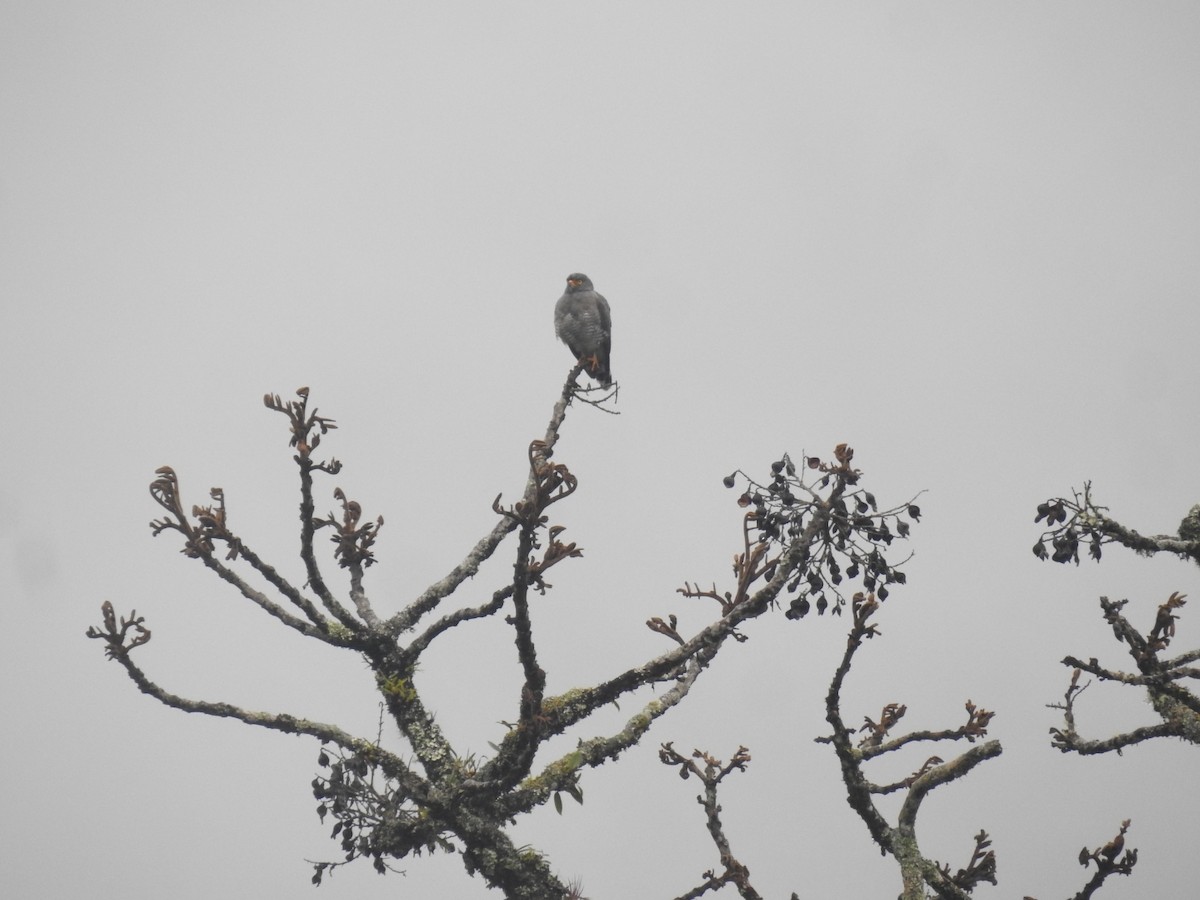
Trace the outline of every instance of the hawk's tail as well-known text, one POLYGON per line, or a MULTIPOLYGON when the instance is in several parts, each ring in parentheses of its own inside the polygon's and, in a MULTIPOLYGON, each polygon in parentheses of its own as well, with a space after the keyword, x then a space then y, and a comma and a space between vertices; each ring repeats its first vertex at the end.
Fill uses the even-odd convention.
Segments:
POLYGON ((607 357, 596 360, 596 365, 588 368, 588 374, 600 383, 602 387, 607 388, 611 387, 613 381, 610 368, 610 363, 607 357))

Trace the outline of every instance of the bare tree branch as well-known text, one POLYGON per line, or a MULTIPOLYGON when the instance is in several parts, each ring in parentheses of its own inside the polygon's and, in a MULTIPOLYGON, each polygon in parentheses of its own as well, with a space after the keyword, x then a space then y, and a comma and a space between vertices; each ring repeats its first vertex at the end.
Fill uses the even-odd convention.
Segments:
POLYGON ((749 869, 734 856, 720 818, 721 807, 717 801, 717 789, 722 780, 734 770, 744 771, 751 758, 747 748, 741 746, 727 764, 702 751, 694 750, 691 760, 675 751, 670 741, 660 747, 660 759, 664 764, 678 768, 681 778, 698 777, 703 787, 703 793, 696 798, 705 811, 708 831, 718 851, 723 871, 719 876, 712 869, 703 874, 705 881, 681 897, 688 898, 699 897, 710 890, 717 890, 726 884, 733 884, 745 900, 761 900, 761 896, 749 882, 749 869), (695 760, 701 760, 704 764, 702 768, 695 760))
POLYGON ((269 409, 280 412, 288 417, 291 433, 290 445, 298 450, 294 458, 300 474, 301 494, 300 516, 301 522, 301 557, 306 569, 309 585, 317 594, 325 608, 346 628, 354 629, 357 623, 348 611, 336 600, 326 585, 315 556, 313 544, 315 531, 318 526, 313 495, 313 472, 336 474, 341 470, 341 463, 331 458, 327 464, 313 461, 312 453, 320 444, 322 436, 337 427, 332 419, 319 416, 315 407, 310 414, 307 408, 310 389, 303 387, 296 391, 298 400, 284 402, 278 395, 264 395, 264 405, 269 409))
MULTIPOLYGON (((898 789, 900 785, 882 788, 872 784, 863 773, 863 764, 870 759, 921 740, 917 732, 885 743, 886 732, 901 719, 905 706, 890 703, 878 724, 868 719, 868 736, 862 749, 852 745, 850 731, 841 714, 841 691, 854 657, 864 642, 881 634, 871 619, 880 607, 876 597, 859 593, 852 600, 853 621, 844 653, 826 697, 826 718, 834 730, 831 736, 817 740, 832 744, 838 757, 849 804, 863 820, 876 843, 898 861, 904 886, 903 900, 924 900, 926 887, 940 897, 961 900, 968 896, 978 880, 994 880, 994 856, 988 856, 986 866, 978 859, 958 879, 921 853, 916 834, 916 819, 921 803, 932 789, 965 776, 981 762, 1001 755, 1002 749, 998 741, 984 741, 948 762, 932 756, 923 767, 902 785, 908 789, 895 826, 889 824, 872 797, 898 789)), ((968 725, 954 731, 929 732, 930 740, 964 739, 972 742, 986 735, 992 713, 979 709, 968 701, 968 725)), ((986 836, 982 831, 977 839, 977 854, 986 836)))
MULTIPOLYGON (((517 817, 552 800, 560 812, 564 793, 583 803, 583 773, 620 757, 685 698, 722 649, 749 640, 748 623, 781 606, 787 619, 850 611, 852 626, 824 703, 834 748, 849 802, 878 846, 898 862, 906 900, 967 899, 979 884, 996 882, 996 861, 987 832, 978 831, 968 863, 956 871, 924 855, 917 840, 917 815, 930 791, 964 777, 1002 748, 987 736, 993 713, 968 701, 963 725, 895 734, 908 708, 893 701, 855 732, 843 720, 841 692, 857 651, 880 632, 872 619, 894 585, 906 583, 902 564, 888 558, 922 513, 913 501, 882 510, 863 482, 851 446, 838 444, 830 461, 805 456, 798 467, 785 453, 761 482, 736 472, 724 480, 729 488, 743 480, 741 534, 730 584, 683 582, 682 598, 716 601, 700 625, 682 626, 675 612, 650 617, 646 626, 669 640, 669 650, 594 683, 551 694, 534 626, 538 599, 550 589, 548 571, 583 554, 550 519, 553 505, 574 495, 578 482, 568 466, 554 457, 560 430, 572 401, 614 414, 615 393, 578 388, 576 365, 556 399, 544 437, 529 442, 526 486, 516 502, 491 504, 498 520, 450 571, 386 620, 375 612, 365 582, 384 520, 365 516, 362 505, 334 487, 341 510, 317 518, 313 491, 316 474, 337 475, 342 463, 313 458, 321 439, 337 426, 310 406, 307 387, 289 402, 267 394, 264 405, 287 416, 300 477, 300 552, 308 583, 298 590, 230 530, 223 490, 211 489, 211 504, 184 511, 174 470, 159 468, 150 493, 168 515, 152 523, 153 532, 177 531, 186 556, 199 559, 243 596, 296 631, 366 659, 381 699, 380 734, 372 743, 323 723, 176 696, 154 683, 131 660, 131 652, 152 638, 142 616, 118 617, 110 603, 102 605, 103 625, 88 628, 142 691, 170 707, 320 739, 319 773, 312 783, 319 818, 333 817, 332 837, 341 842, 342 861, 314 863, 314 884, 340 866, 364 857, 381 873, 411 854, 458 851, 466 870, 513 899, 579 898, 578 884, 563 883, 539 852, 515 846, 507 830, 517 817), (456 749, 427 704, 418 663, 432 643, 458 626, 506 612, 521 675, 514 685, 514 714, 490 759, 456 749), (891 785, 874 784, 863 771, 870 760, 923 744, 955 741, 973 745, 948 760, 930 754, 911 775, 891 785), (595 711, 635 694, 639 708, 618 729, 578 740, 575 749, 546 761, 546 741, 584 723, 595 711), (513 532, 511 577, 470 602, 448 602, 513 532), (344 598, 325 579, 314 539, 320 529, 329 529, 333 558, 349 577, 344 598), (385 719, 411 751, 411 760, 382 748, 385 719), (894 825, 876 806, 878 797, 893 792, 904 797, 894 825), (249 585, 238 558, 279 594, 280 601, 249 585)), ((1173 594, 1144 636, 1122 616, 1122 605, 1102 601, 1106 619, 1136 661, 1136 674, 1070 659, 1077 670, 1064 701, 1063 748, 1092 753, 1073 731, 1080 671, 1147 689, 1166 726, 1193 735, 1198 703, 1183 682, 1196 676, 1199 651, 1159 660, 1176 635, 1183 595, 1173 594)), ((751 761, 743 746, 726 763, 699 750, 685 758, 667 741, 659 752, 663 762, 704 785, 699 798, 720 863, 682 897, 698 897, 731 885, 747 900, 759 900, 748 869, 733 853, 717 797, 722 780, 751 761)), ((1200 506, 1195 535, 1184 542, 1143 538, 1106 519, 1086 493, 1073 507, 1049 505, 1044 513, 1058 560, 1076 559, 1080 535, 1093 535, 1095 557, 1104 542, 1118 541, 1147 553, 1149 546, 1200 558, 1200 506)), ((1127 822, 1114 842, 1083 857, 1103 871, 1084 891, 1093 891, 1112 873, 1128 874, 1137 855, 1120 857, 1127 822)))
POLYGON ((1177 737, 1193 743, 1200 743, 1200 698, 1181 681, 1200 679, 1200 671, 1189 665, 1196 655, 1190 652, 1168 660, 1160 659, 1159 654, 1167 649, 1176 633, 1177 610, 1186 604, 1184 596, 1175 591, 1157 610, 1154 626, 1148 634, 1142 635, 1122 613, 1127 601, 1112 601, 1105 597, 1100 598, 1100 606, 1118 641, 1124 644, 1138 669, 1138 675, 1104 667, 1094 658, 1085 661, 1074 656, 1065 657, 1062 663, 1074 669, 1063 703, 1047 704, 1064 712, 1063 728, 1050 728, 1052 746, 1061 751, 1090 755, 1114 751, 1121 752, 1125 747, 1161 737, 1177 737), (1081 737, 1076 729, 1075 702, 1087 685, 1079 686, 1079 677, 1084 671, 1100 679, 1143 688, 1147 691, 1152 707, 1162 720, 1159 724, 1142 727, 1101 740, 1088 740, 1081 737))
MULTIPOLYGON (((503 515, 495 526, 479 540, 465 558, 444 577, 432 585, 415 600, 387 622, 387 632, 394 637, 414 627, 419 620, 459 587, 466 579, 475 575, 482 564, 491 557, 502 540, 517 527, 517 521, 503 515)), ((552 457, 569 404, 581 392, 574 383, 584 368, 578 363, 569 374, 554 408, 542 441, 544 446, 544 459, 552 457)), ((524 495, 526 503, 532 499, 531 492, 536 490, 535 475, 531 470, 527 482, 524 495)))

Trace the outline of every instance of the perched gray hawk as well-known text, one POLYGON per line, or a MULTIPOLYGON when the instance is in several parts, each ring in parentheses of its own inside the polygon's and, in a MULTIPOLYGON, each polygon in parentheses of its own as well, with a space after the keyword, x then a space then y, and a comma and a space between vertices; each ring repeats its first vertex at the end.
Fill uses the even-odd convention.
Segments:
POLYGON ((555 306, 554 318, 556 335, 565 343, 578 361, 583 364, 588 374, 606 388, 613 384, 610 368, 611 326, 610 308, 607 300, 594 290, 591 280, 585 274, 575 273, 568 276, 566 290, 555 306))

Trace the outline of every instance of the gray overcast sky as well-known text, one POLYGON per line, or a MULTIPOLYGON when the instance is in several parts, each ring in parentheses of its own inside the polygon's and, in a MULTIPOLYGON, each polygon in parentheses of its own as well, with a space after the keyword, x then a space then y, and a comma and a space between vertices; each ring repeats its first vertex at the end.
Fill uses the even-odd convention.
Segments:
MULTIPOLYGON (((927 852, 961 867, 979 827, 994 834, 1003 896, 1061 897, 1079 888, 1078 847, 1103 843, 1128 816, 1143 862, 1103 896, 1185 898, 1194 879, 1196 752, 1164 742, 1106 760, 1063 758, 1047 745, 1068 652, 1123 663, 1095 605, 1098 594, 1130 598, 1143 625, 1171 590, 1196 591, 1196 573, 1177 561, 1111 553, 1103 565, 1066 570, 1033 560, 1035 504, 1089 478, 1117 517, 1146 532, 1170 531, 1200 494, 1195 458, 1200 207, 1200 10, 1192 3, 605 3, 45 3, 0 5, 0 375, 6 388, 0 496, 0 683, 8 751, 0 887, 10 897, 289 898, 310 891, 308 859, 338 858, 309 793, 316 743, 170 711, 143 696, 83 633, 105 600, 146 615, 155 637, 139 661, 168 690, 331 721, 370 737, 378 717, 365 668, 278 628, 145 526, 156 511, 145 490, 156 466, 174 465, 190 503, 223 486, 238 532, 295 576, 295 486, 283 419, 262 409, 260 395, 311 385, 316 403, 342 425, 326 446, 347 464, 335 482, 386 521, 371 582, 377 607, 390 613, 453 565, 492 521, 491 498, 521 490, 526 443, 541 432, 570 360, 551 332, 551 311, 568 271, 585 271, 612 303, 621 417, 573 409, 559 450, 582 484, 558 518, 585 550, 534 609, 552 692, 587 683, 666 648, 643 621, 673 611, 694 628, 713 612, 673 593, 684 580, 723 580, 739 539, 739 514, 719 478, 738 466, 760 473, 784 449, 822 454, 848 440, 881 503, 925 491, 907 588, 894 593, 847 689, 847 721, 905 701, 912 728, 956 725, 967 697, 992 710, 1005 755, 931 798, 922 817, 927 852)), ((899 881, 842 799, 833 753, 810 740, 822 731, 819 701, 845 637, 841 620, 783 621, 758 624, 636 753, 585 777, 586 806, 543 811, 516 830, 596 898, 676 896, 716 862, 694 792, 654 760, 659 740, 726 756, 744 742, 755 760, 722 796, 732 841, 767 896, 895 896, 899 881)), ((462 750, 486 754, 520 687, 509 633, 498 622, 453 636, 422 668, 443 723, 462 750)), ((347 868, 321 889, 322 898, 486 896, 453 858, 408 861, 406 877, 347 868)), ((1140 697, 1094 687, 1084 698, 1080 726, 1095 736, 1150 720, 1140 697)), ((507 556, 468 587, 473 600, 503 579, 507 556)), ((1180 641, 1193 647, 1200 620, 1185 613, 1180 641)), ((569 739, 612 728, 626 711, 569 739)))

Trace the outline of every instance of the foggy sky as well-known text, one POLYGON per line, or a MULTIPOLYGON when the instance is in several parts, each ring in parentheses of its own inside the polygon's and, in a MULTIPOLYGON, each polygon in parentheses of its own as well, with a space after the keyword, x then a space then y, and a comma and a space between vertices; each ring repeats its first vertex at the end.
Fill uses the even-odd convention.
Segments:
MULTIPOLYGON (((310 893, 311 861, 341 858, 311 798, 317 743, 170 710, 143 695, 84 633, 104 600, 146 616, 154 637, 136 659, 160 685, 179 694, 328 721, 373 739, 379 711, 366 665, 279 627, 145 525, 158 512, 145 489, 160 464, 176 468, 189 505, 224 487, 235 531, 298 583, 297 492, 284 423, 260 398, 304 386, 340 427, 323 445, 346 469, 318 485, 318 511, 333 509, 335 485, 386 520, 368 585, 380 614, 390 614, 448 571, 492 524, 491 498, 523 489, 527 442, 541 434, 571 360, 552 332, 551 313, 567 272, 585 271, 612 305, 620 417, 572 408, 556 455, 581 479, 578 493, 553 511, 586 555, 559 567, 531 611, 551 694, 590 683, 669 648, 643 622, 673 612, 693 631, 715 612, 674 592, 685 580, 723 583, 740 540, 740 513, 720 479, 738 466, 760 476, 782 451, 823 455, 845 440, 882 505, 923 493, 906 587, 892 593, 846 684, 846 721, 906 702, 909 728, 957 727, 967 698, 991 710, 1005 754, 927 799, 919 825, 925 852, 959 869, 983 827, 999 855, 999 896, 1069 896, 1084 882, 1075 854, 1106 842, 1126 817, 1142 861, 1102 896, 1184 898, 1193 872, 1195 749, 1159 741, 1101 760, 1063 757, 1048 745, 1071 654, 1126 667, 1095 599, 1126 596, 1141 627, 1173 589, 1195 594, 1195 567, 1110 550, 1101 566, 1057 567, 1033 559, 1035 505, 1090 480, 1115 517, 1145 533, 1169 532, 1200 495, 1195 459, 1200 208, 1200 16, 1192 4, 247 3, 39 2, 0 7, 0 372, 5 390, 0 497, 0 681, 8 756, 0 892, 12 897, 289 898, 310 893)), ((775 616, 756 621, 633 753, 583 776, 584 806, 540 810, 513 830, 596 899, 676 897, 717 862, 695 791, 655 759, 660 741, 728 757, 743 743, 755 758, 721 793, 729 839, 766 897, 896 896, 900 879, 846 803, 819 706, 846 633, 843 620, 775 616)), ((515 711, 521 681, 509 630, 498 620, 446 636, 423 661, 420 684, 458 751, 487 755, 515 711)), ((319 889, 321 898, 489 897, 452 856, 403 860, 404 877, 350 865, 319 889)), ((1093 738, 1155 720, 1138 693, 1094 685, 1079 703, 1080 730, 1093 738)), ((512 573, 506 549, 461 594, 477 603, 512 573)), ((553 745, 610 732, 637 708, 633 700, 553 745)), ((879 783, 915 771, 938 746, 870 770, 879 783)), ((1177 640, 1189 649, 1200 626, 1187 606, 1177 640)))

